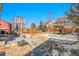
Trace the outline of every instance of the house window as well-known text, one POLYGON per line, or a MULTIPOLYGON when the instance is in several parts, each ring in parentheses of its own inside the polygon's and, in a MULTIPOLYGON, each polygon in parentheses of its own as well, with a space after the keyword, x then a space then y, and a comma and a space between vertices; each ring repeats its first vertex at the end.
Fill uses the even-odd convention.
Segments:
POLYGON ((5 34, 5 31, 4 30, 0 30, 0 34, 5 34))

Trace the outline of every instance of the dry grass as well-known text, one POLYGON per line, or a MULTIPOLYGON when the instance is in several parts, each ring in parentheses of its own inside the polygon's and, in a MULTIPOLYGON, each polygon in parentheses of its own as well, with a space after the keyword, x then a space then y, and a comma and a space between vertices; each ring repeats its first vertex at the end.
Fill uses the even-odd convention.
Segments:
POLYGON ((5 51, 6 55, 13 56, 20 56, 24 55, 29 52, 33 50, 31 49, 33 49, 38 46, 44 42, 45 42, 44 38, 44 34, 39 34, 41 33, 37 34, 32 35, 34 34, 31 35, 36 38, 34 40, 32 39, 26 39, 28 42, 31 41, 33 42, 31 43, 32 45, 29 44, 24 46, 19 46, 16 44, 17 45, 12 45, 4 46, 0 48, 0 51, 5 51))

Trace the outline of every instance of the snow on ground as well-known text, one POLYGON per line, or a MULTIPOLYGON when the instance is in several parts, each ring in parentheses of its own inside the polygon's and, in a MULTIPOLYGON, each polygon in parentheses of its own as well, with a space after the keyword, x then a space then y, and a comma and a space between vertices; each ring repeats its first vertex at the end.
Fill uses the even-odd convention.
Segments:
POLYGON ((62 40, 66 40, 73 41, 78 41, 78 38, 77 37, 79 36, 75 35, 68 34, 64 35, 54 34, 49 34, 48 38, 54 38, 62 40))
POLYGON ((9 40, 7 44, 16 44, 17 42, 22 40, 26 40, 29 44, 37 46, 37 47, 32 50, 30 55, 35 56, 45 56, 43 55, 48 56, 77 56, 78 55, 79 57, 79 39, 77 35, 68 34, 61 36, 63 35, 55 34, 49 33, 45 34, 40 34, 36 35, 38 34, 32 35, 29 34, 25 35, 20 35, 20 37, 13 38, 16 40, 10 41, 9 40), (44 43, 39 44, 41 45, 35 45, 38 44, 40 41, 44 43))
POLYGON ((62 40, 62 36, 57 34, 50 34, 50 35, 46 37, 49 39, 34 49, 32 51, 30 55, 35 56, 45 56, 43 55, 48 56, 79 56, 79 44, 78 37, 76 35, 72 35, 66 34, 68 35, 63 35, 63 39, 62 40))

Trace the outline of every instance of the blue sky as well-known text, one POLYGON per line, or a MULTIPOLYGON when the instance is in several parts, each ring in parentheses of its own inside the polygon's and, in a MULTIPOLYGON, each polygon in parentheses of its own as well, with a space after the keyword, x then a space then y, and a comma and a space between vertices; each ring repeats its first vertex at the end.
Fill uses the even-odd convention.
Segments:
POLYGON ((32 21, 34 21, 36 25, 40 25, 39 24, 41 20, 46 21, 48 21, 48 13, 51 12, 52 13, 52 17, 55 21, 56 20, 62 16, 65 16, 67 11, 69 10, 72 4, 66 3, 4 3, 3 6, 2 17, 5 21, 10 22, 12 22, 14 16, 23 16, 24 17, 26 22, 26 26, 29 27, 32 21))

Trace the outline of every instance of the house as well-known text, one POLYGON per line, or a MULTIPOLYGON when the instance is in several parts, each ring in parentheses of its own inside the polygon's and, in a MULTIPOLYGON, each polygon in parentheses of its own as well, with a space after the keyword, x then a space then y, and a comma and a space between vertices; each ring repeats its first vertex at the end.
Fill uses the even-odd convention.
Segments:
POLYGON ((67 16, 62 16, 58 21, 61 25, 63 28, 62 27, 63 30, 61 31, 66 32, 73 32, 73 29, 75 25, 71 20, 69 20, 67 16))
POLYGON ((0 33, 1 35, 4 31, 6 33, 10 33, 11 31, 11 27, 13 26, 9 23, 1 19, 0 20, 0 33))
POLYGON ((57 25, 57 21, 55 20, 50 20, 52 21, 48 22, 47 27, 55 28, 54 27, 54 25, 57 25))

